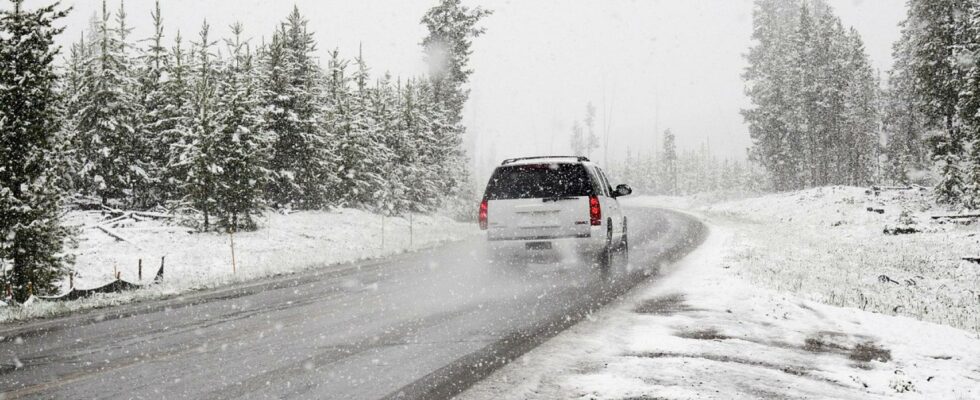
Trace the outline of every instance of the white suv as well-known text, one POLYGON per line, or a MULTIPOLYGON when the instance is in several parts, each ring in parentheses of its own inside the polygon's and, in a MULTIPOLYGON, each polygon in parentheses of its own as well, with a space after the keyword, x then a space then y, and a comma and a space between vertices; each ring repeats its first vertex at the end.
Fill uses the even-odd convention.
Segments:
POLYGON ((605 268, 610 266, 614 251, 618 249, 628 254, 627 221, 616 198, 632 193, 629 185, 618 185, 614 190, 601 169, 584 157, 529 157, 506 160, 495 169, 487 186, 479 211, 480 228, 486 231, 493 256, 510 255, 516 252, 535 253, 545 251, 572 252, 594 259, 599 266, 605 268))

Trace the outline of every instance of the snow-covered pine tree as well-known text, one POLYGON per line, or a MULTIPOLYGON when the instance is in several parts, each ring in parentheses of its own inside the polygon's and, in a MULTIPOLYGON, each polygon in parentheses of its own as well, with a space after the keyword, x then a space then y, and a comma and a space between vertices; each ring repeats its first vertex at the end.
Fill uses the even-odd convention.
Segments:
POLYGON ((410 152, 410 145, 408 141, 406 132, 400 129, 399 122, 399 102, 398 89, 392 85, 392 77, 386 73, 381 79, 377 81, 374 88, 371 92, 371 112, 375 127, 374 141, 379 143, 373 152, 373 158, 377 163, 376 167, 379 177, 379 187, 375 188, 374 202, 381 211, 389 215, 399 215, 408 210, 409 205, 406 199, 407 188, 405 187, 404 178, 411 173, 410 167, 399 153, 410 152))
POLYGON ((123 88, 133 102, 132 109, 132 114, 123 116, 133 131, 129 136, 127 145, 129 149, 128 160, 129 164, 125 166, 128 177, 128 185, 124 190, 125 195, 122 200, 129 208, 145 208, 154 203, 152 178, 151 174, 154 167, 151 154, 154 144, 145 131, 143 116, 145 112, 140 94, 140 71, 132 55, 134 47, 128 40, 133 28, 127 24, 127 14, 125 8, 125 0, 120 0, 118 10, 115 17, 116 29, 120 46, 119 55, 120 68, 124 78, 123 83, 123 88))
MULTIPOLYGON (((860 144, 855 141, 858 137, 847 132, 845 116, 849 108, 847 104, 847 90, 855 80, 847 66, 849 60, 851 43, 839 19, 830 7, 821 1, 815 1, 815 7, 817 40, 816 38, 819 90, 817 114, 809 120, 815 122, 818 127, 815 131, 817 147, 813 151, 817 168, 811 185, 820 186, 836 184, 847 184, 850 174, 848 170, 849 151, 860 144)), ((855 121, 855 126, 863 122, 876 123, 875 115, 866 121, 855 121)), ((858 151, 866 151, 870 155, 873 149, 860 147, 858 151)))
POLYGON ((874 182, 874 171, 878 162, 877 158, 879 142, 878 135, 880 117, 879 112, 879 85, 859 33, 852 27, 845 39, 848 43, 845 49, 847 52, 842 75, 844 87, 842 116, 844 140, 836 144, 835 152, 839 158, 841 176, 836 177, 833 183, 845 183, 851 185, 866 185, 874 182))
POLYGON ((169 60, 169 54, 163 42, 163 24, 159 1, 155 1, 155 10, 150 14, 153 21, 153 35, 145 41, 149 44, 142 51, 137 79, 137 94, 140 106, 141 159, 146 174, 145 189, 137 193, 136 204, 143 208, 162 205, 168 200, 168 186, 166 182, 166 169, 168 164, 170 144, 164 137, 166 131, 170 128, 171 122, 166 109, 170 106, 165 89, 166 83, 164 77, 169 60))
POLYGON ((970 150, 968 155, 969 159, 967 164, 968 168, 966 175, 966 180, 964 183, 964 205, 969 208, 975 210, 980 209, 980 134, 974 133, 972 137, 970 150))
POLYGON ((821 133, 820 130, 826 130, 826 122, 822 119, 827 113, 822 110, 822 93, 824 65, 827 59, 826 46, 820 46, 822 39, 813 14, 807 3, 803 2, 799 9, 798 23, 793 37, 794 57, 791 61, 792 75, 781 90, 794 94, 791 100, 793 104, 789 109, 783 110, 791 122, 786 151, 789 158, 794 160, 795 168, 794 184, 797 189, 816 185, 821 166, 818 162, 821 133))
POLYGON ((747 92, 752 106, 742 111, 752 139, 751 158, 758 161, 769 174, 769 178, 775 190, 786 190, 800 187, 800 153, 795 150, 800 148, 800 128, 796 97, 800 91, 796 82, 797 77, 795 64, 798 23, 800 19, 800 4, 796 1, 774 0, 756 0, 753 15, 753 43, 747 55, 748 66, 743 74, 747 92))
POLYGON ((431 125, 427 119, 425 109, 430 106, 431 93, 425 80, 409 79, 402 89, 399 114, 399 129, 404 132, 406 142, 405 153, 397 153, 407 171, 403 181, 406 191, 404 200, 409 212, 428 212, 433 210, 437 200, 441 198, 439 191, 437 169, 427 163, 435 158, 431 153, 435 147, 434 140, 429 129, 431 125))
POLYGON ((72 142, 78 135, 78 121, 80 106, 80 97, 84 89, 84 63, 88 56, 87 52, 89 48, 84 39, 84 33, 77 42, 72 44, 69 51, 69 55, 64 64, 62 76, 59 80, 61 133, 64 140, 64 147, 62 154, 66 170, 64 176, 70 182, 66 188, 72 193, 78 193, 82 188, 79 173, 84 163, 76 146, 71 146, 72 142))
POLYGON ((129 63, 124 41, 125 32, 110 26, 110 14, 103 0, 102 17, 98 24, 97 43, 84 68, 84 88, 80 96, 78 140, 84 162, 83 168, 88 186, 86 192, 99 196, 105 205, 110 198, 128 201, 135 182, 140 178, 140 172, 137 168, 134 140, 136 136, 137 103, 132 89, 135 85, 129 70, 129 63))
POLYGON ((578 156, 586 156, 586 138, 584 133, 584 129, 579 121, 573 121, 572 132, 570 139, 570 145, 572 150, 572 154, 578 156))
POLYGON ((330 152, 328 133, 323 130, 321 99, 321 72, 314 56, 316 48, 312 33, 307 28, 308 22, 295 7, 287 19, 274 34, 270 44, 263 50, 262 65, 264 86, 263 105, 266 128, 273 137, 273 152, 270 166, 274 175, 268 196, 272 204, 281 207, 294 207, 304 209, 318 209, 328 205, 330 177, 335 170, 330 152))
POLYGON ((959 205, 964 199, 964 176, 961 166, 963 150, 962 141, 954 139, 948 135, 936 134, 928 138, 927 142, 933 154, 933 159, 938 167, 939 175, 939 181, 934 189, 937 202, 949 205, 959 205))
POLYGON ((446 109, 449 124, 461 123, 463 106, 468 98, 469 92, 465 85, 473 71, 469 67, 469 60, 471 53, 472 40, 485 32, 484 28, 476 26, 481 19, 492 14, 492 11, 477 7, 472 9, 462 5, 460 0, 441 0, 439 4, 429 9, 420 21, 427 27, 429 33, 422 43, 430 70, 430 78, 435 101, 441 103, 446 109))
POLYGON ((167 78, 162 82, 161 93, 161 103, 154 126, 158 133, 156 145, 163 154, 161 154, 163 164, 158 182, 161 201, 169 207, 176 205, 184 198, 183 190, 189 171, 189 164, 183 160, 184 150, 191 142, 192 105, 191 80, 191 61, 193 56, 184 51, 182 35, 177 31, 174 43, 165 59, 164 72, 167 78))
MULTIPOLYGON (((432 206, 438 205, 444 200, 449 200, 451 208, 465 207, 468 203, 469 196, 474 194, 469 183, 469 174, 466 163, 466 158, 462 146, 462 136, 465 129, 461 123, 453 123, 454 118, 453 111, 443 102, 439 101, 434 97, 435 91, 419 97, 422 112, 426 123, 425 127, 431 139, 425 152, 428 161, 426 165, 437 188, 436 197, 428 200, 432 206)), ((423 84, 420 88, 432 88, 423 84)))
POLYGON ((783 190, 832 184, 861 184, 869 182, 877 154, 877 125, 879 121, 877 101, 877 84, 856 31, 847 32, 830 6, 823 0, 793 1, 771 0, 757 0, 754 16, 753 44, 747 57, 750 63, 743 76, 753 108, 742 111, 754 141, 749 158, 756 160, 766 169, 776 190, 783 190))
POLYGON ((915 103, 925 120, 923 125, 934 132, 928 142, 932 144, 931 152, 940 175, 936 190, 937 201, 948 203, 956 203, 962 199, 962 172, 959 164, 962 159, 963 143, 961 124, 957 111, 960 90, 964 74, 960 50, 967 41, 967 22, 973 2, 968 0, 909 0, 907 16, 902 26, 902 47, 897 49, 906 53, 899 59, 906 62, 895 65, 906 69, 913 82, 911 86, 915 103))
POLYGON ((325 176, 325 186, 331 189, 326 194, 325 203, 335 205, 341 204, 345 192, 341 186, 340 147, 350 129, 350 105, 351 99, 350 78, 347 74, 348 60, 341 58, 338 49, 329 52, 330 58, 323 79, 323 89, 320 95, 322 99, 321 112, 323 116, 322 121, 322 130, 328 138, 328 152, 333 170, 325 176))
POLYGON ((218 217, 217 223, 220 227, 234 231, 256 229, 254 217, 262 210, 265 185, 269 182, 268 157, 268 138, 262 127, 259 108, 258 83, 249 46, 242 38, 244 29, 240 23, 231 25, 232 38, 226 41, 229 57, 221 69, 217 86, 217 109, 221 110, 210 158, 214 161, 210 171, 215 173, 213 194, 215 213, 218 217))
MULTIPOLYGON (((885 166, 885 178, 899 184, 907 184, 912 182, 912 173, 929 165, 928 152, 924 147, 924 117, 916 102, 915 78, 910 65, 911 60, 910 41, 914 38, 905 33, 893 47, 894 68, 888 73, 887 88, 884 94, 883 126, 886 136, 885 152, 887 159, 885 166)), ((908 20, 901 22, 902 31, 907 31, 908 20)))
POLYGON ((434 98, 432 88, 428 79, 420 79, 407 85, 407 95, 412 97, 406 101, 406 109, 404 118, 408 121, 410 139, 417 155, 416 169, 408 184, 409 190, 409 198, 412 204, 412 211, 419 212, 430 212, 436 210, 441 203, 445 196, 445 190, 442 161, 445 156, 442 152, 446 149, 437 130, 443 126, 442 117, 438 104, 434 98))
POLYGON ((216 42, 211 39, 209 33, 210 28, 206 20, 202 25, 197 42, 193 42, 193 52, 191 72, 190 108, 191 114, 188 136, 180 146, 180 164, 186 168, 187 174, 181 182, 184 203, 192 207, 203 215, 202 230, 209 230, 212 226, 212 216, 217 216, 218 210, 216 189, 222 172, 221 165, 215 150, 219 133, 225 128, 222 124, 229 110, 221 110, 217 100, 217 89, 219 82, 219 61, 214 52, 216 42))
POLYGON ((389 157, 379 121, 375 119, 378 115, 375 109, 373 89, 369 87, 369 71, 363 56, 359 54, 355 61, 358 66, 351 77, 354 87, 350 95, 345 117, 348 119, 346 131, 340 131, 339 146, 337 153, 340 175, 341 202, 355 207, 378 210, 382 207, 376 196, 386 183, 382 175, 382 169, 389 157))
POLYGON ((642 173, 640 180, 641 186, 647 187, 649 193, 662 193, 661 187, 666 178, 659 173, 660 159, 661 159, 660 155, 655 146, 652 146, 648 151, 647 156, 641 157, 642 173))
POLYGON ((465 129, 462 125, 463 108, 469 95, 466 85, 472 72, 469 66, 469 61, 473 39, 484 33, 484 28, 477 26, 480 20, 493 12, 480 7, 470 8, 462 5, 460 0, 443 0, 427 11, 420 22, 429 30, 422 43, 430 72, 429 78, 434 106, 430 115, 433 131, 437 136, 437 142, 441 148, 436 154, 441 156, 437 160, 444 177, 440 185, 442 189, 441 193, 455 198, 456 203, 468 205, 475 193, 469 179, 466 158, 462 148, 462 139, 465 129))
POLYGON ((600 142, 595 130, 596 107, 589 101, 586 106, 586 115, 584 120, 586 132, 585 144, 584 148, 586 157, 591 157, 592 151, 598 149, 600 146, 600 142))
POLYGON ((661 159, 661 176, 663 176, 663 190, 666 195, 678 195, 678 158, 676 146, 675 135, 668 129, 663 132, 663 155, 661 159))
POLYGON ((57 4, 25 11, 22 0, 14 0, 11 9, 0 10, 0 86, 5 89, 0 91, 0 269, 12 265, 10 280, 16 301, 25 301, 31 293, 49 294, 56 290, 55 283, 61 278, 71 261, 64 248, 70 240, 70 231, 61 225, 61 205, 64 194, 58 168, 54 165, 60 158, 56 152, 59 136, 56 84, 57 76, 52 63, 58 52, 53 39, 64 29, 53 27, 54 22, 67 15, 67 11, 58 9, 57 4))
POLYGON ((963 80, 963 86, 960 91, 958 104, 959 116, 963 123, 964 139, 970 150, 966 156, 966 164, 967 168, 964 185, 964 205, 972 209, 980 209, 980 6, 974 6, 972 13, 965 28, 967 41, 961 50, 962 57, 967 58, 969 67, 963 80))

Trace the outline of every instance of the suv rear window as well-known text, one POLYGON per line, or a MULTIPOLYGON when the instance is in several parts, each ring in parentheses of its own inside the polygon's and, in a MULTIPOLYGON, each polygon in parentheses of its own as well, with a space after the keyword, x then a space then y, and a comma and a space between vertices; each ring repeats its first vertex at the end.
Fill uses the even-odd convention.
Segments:
POLYGON ((486 199, 492 200, 589 196, 593 194, 593 187, 588 172, 582 164, 530 164, 498 167, 493 174, 486 189, 486 199))

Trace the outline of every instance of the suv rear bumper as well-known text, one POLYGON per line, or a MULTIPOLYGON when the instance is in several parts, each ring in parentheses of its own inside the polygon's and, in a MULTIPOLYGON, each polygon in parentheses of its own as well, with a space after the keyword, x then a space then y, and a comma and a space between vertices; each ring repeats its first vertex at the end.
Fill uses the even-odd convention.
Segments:
POLYGON ((512 237, 494 237, 488 233, 488 240, 492 242, 517 241, 547 241, 567 239, 587 239, 592 237, 591 231, 587 233, 577 234, 571 234, 556 236, 552 235, 540 236, 512 237))
POLYGON ((590 234, 565 236, 532 237, 518 238, 492 238, 488 236, 488 249, 495 254, 508 256, 524 254, 554 253, 570 255, 593 255, 602 250, 606 244, 605 234, 598 234, 599 229, 593 229, 590 234))

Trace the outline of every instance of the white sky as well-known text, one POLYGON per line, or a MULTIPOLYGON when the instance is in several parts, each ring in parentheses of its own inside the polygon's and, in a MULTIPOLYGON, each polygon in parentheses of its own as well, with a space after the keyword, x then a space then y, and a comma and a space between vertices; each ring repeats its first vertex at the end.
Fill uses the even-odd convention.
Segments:
MULTIPOLYGON (((707 141, 716 155, 743 156, 750 141, 739 110, 746 105, 741 77, 751 29, 752 0, 608 0, 580 1, 558 0, 463 0, 466 5, 481 5, 496 11, 483 23, 488 32, 474 44, 472 94, 466 118, 472 137, 469 146, 476 163, 488 166, 507 156, 569 153, 568 138, 573 120, 583 118, 588 100, 598 107, 598 133, 608 124, 611 140, 610 157, 622 158, 626 148, 649 151, 660 139, 659 131, 672 128, 682 148, 694 148, 707 141)), ((420 74, 424 69, 419 43, 426 33, 418 19, 437 0, 318 0, 276 1, 240 0, 162 0, 162 6, 168 38, 179 28, 187 39, 193 38, 206 17, 214 35, 226 35, 230 23, 240 20, 257 43, 296 5, 309 20, 324 58, 326 51, 335 47, 351 57, 363 43, 365 57, 375 73, 387 71, 404 76, 420 74)), ((859 29, 875 66, 884 71, 891 66, 891 45, 899 36, 897 24, 905 14, 904 0, 830 0, 845 24, 859 29)), ((67 27, 61 44, 76 40, 102 2, 97 0, 66 1, 75 10, 64 22, 67 27)), ((126 7, 136 38, 149 36, 153 0, 126 0, 126 7)), ((118 9, 118 0, 109 0, 110 10, 118 9)), ((28 0, 28 5, 46 4, 44 0, 28 0)), ((603 160, 601 148, 592 158, 603 160)))

